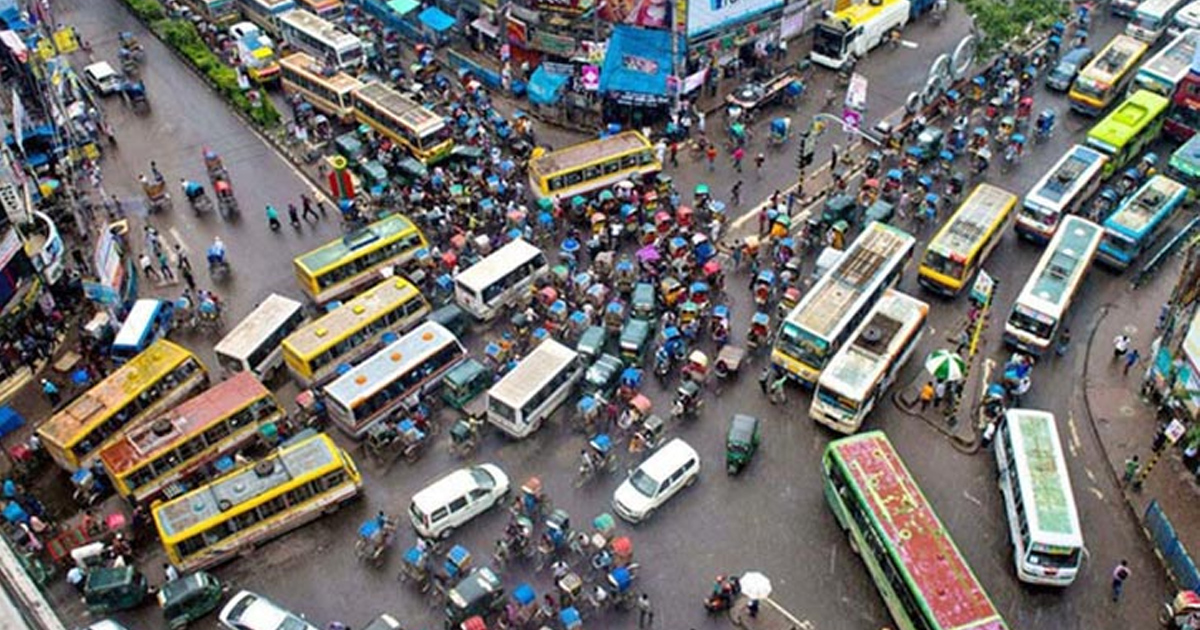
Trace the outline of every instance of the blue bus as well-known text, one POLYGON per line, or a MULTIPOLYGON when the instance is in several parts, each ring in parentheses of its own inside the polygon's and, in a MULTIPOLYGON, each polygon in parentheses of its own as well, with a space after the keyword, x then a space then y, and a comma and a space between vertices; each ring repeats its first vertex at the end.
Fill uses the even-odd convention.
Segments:
POLYGON ((140 353, 160 338, 165 337, 171 328, 174 306, 172 302, 155 299, 139 299, 135 303, 116 336, 110 350, 111 357, 116 364, 122 364, 140 353))
POLYGON ((1188 195, 1188 187, 1163 175, 1156 175, 1148 181, 1130 198, 1125 201, 1103 222, 1104 232, 1097 255, 1098 261, 1110 268, 1121 271, 1129 267, 1135 258, 1153 244, 1159 235, 1168 225, 1170 216, 1185 203, 1188 195))

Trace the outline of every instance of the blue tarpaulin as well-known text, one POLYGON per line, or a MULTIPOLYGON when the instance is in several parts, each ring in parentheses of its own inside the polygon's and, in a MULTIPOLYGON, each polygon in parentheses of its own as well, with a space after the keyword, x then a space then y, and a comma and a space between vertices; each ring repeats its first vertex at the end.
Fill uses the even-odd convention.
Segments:
POLYGON ((528 87, 528 96, 531 103, 539 105, 554 105, 559 101, 563 88, 569 80, 568 76, 549 73, 540 65, 530 77, 528 87))
POLYGON ((439 33, 443 32, 451 28, 455 23, 455 19, 436 7, 428 7, 419 14, 419 19, 421 23, 439 33))
POLYGON ((5 436, 15 431, 25 424, 24 418, 12 408, 6 405, 0 408, 0 437, 5 436))
POLYGON ((666 101, 668 85, 668 79, 671 75, 671 36, 669 31, 646 29, 620 24, 613 28, 601 74, 599 88, 601 92, 611 94, 624 101, 641 104, 666 101))

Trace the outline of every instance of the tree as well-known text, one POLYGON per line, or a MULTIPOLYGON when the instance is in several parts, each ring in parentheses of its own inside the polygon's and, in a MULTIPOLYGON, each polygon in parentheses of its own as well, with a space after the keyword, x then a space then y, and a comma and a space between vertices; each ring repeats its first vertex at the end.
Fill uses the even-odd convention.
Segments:
POLYGON ((972 16, 979 39, 979 47, 980 57, 987 57, 1008 43, 1030 38, 1049 30, 1055 21, 1062 20, 1068 15, 1069 5, 1061 0, 962 0, 967 13, 972 16))

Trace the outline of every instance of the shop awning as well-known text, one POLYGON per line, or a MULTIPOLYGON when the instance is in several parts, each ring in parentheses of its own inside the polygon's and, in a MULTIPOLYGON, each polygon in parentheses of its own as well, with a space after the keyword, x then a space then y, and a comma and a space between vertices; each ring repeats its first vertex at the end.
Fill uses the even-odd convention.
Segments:
POLYGON ((571 78, 565 75, 553 74, 547 72, 543 66, 539 66, 530 77, 527 89, 530 102, 539 105, 554 105, 560 100, 563 88, 571 78))
POLYGON ((599 89, 603 93, 626 96, 623 100, 640 103, 665 102, 671 70, 671 36, 669 31, 638 28, 621 24, 613 27, 601 73, 599 89))
POLYGON ((435 31, 441 33, 453 27, 455 23, 455 19, 436 7, 431 6, 422 11, 419 15, 419 19, 421 23, 435 31))
POLYGON ((471 24, 471 26, 483 34, 494 39, 499 35, 499 26, 495 24, 490 20, 484 17, 478 17, 471 24))
POLYGON ((420 2, 417 0, 390 0, 386 6, 399 15, 403 16, 411 12, 420 6, 420 2))

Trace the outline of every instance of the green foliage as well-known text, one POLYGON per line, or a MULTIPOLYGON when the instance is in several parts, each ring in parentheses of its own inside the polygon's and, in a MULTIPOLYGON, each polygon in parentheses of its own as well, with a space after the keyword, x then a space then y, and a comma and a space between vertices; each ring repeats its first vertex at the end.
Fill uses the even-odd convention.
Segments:
POLYGON ((131 9, 139 18, 148 22, 154 22, 165 18, 166 13, 161 3, 157 0, 126 0, 126 2, 131 9))
POLYGON ((1059 0, 962 0, 968 14, 972 15, 980 38, 980 52, 982 57, 986 57, 1007 43, 1019 41, 1046 32, 1055 21, 1065 18, 1068 12, 1067 4, 1059 0))

